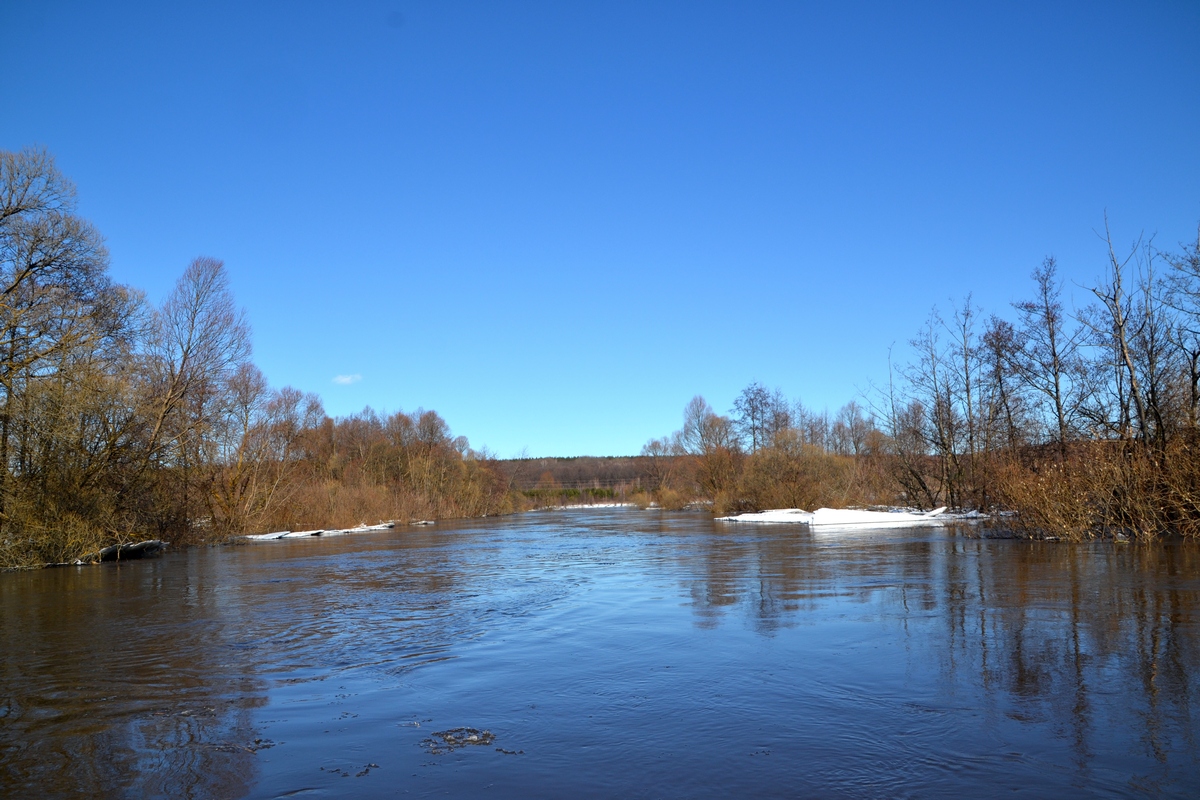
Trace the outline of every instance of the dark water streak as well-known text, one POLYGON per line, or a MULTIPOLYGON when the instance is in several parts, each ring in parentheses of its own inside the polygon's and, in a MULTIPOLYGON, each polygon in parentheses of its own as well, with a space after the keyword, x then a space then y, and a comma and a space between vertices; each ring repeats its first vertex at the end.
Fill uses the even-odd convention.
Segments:
POLYGON ((1200 792, 1196 707, 1200 661, 1200 549, 1189 543, 1076 545, 981 538, 971 531, 926 529, 824 534, 793 526, 733 526, 696 515, 614 510, 551 513, 334 539, 193 550, 128 564, 0 575, 0 792, 7 796, 207 797, 360 796, 486 792, 496 795, 951 797, 1011 795, 1189 797, 1200 792), (491 730, 498 746, 433 754, 422 744, 433 731, 458 727, 491 730))

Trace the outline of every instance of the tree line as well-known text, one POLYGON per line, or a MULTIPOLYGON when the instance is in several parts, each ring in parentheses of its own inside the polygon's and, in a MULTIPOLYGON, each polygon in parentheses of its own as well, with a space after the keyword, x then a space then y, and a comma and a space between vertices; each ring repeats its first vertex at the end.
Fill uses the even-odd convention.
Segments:
POLYGON ((667 436, 650 440, 641 450, 645 461, 647 496, 643 502, 655 502, 666 508, 679 508, 695 502, 711 502, 715 512, 726 513, 773 508, 892 504, 896 499, 898 485, 889 470, 886 438, 869 408, 853 400, 833 415, 815 411, 755 382, 739 394, 730 413, 720 416, 701 395, 694 397, 684 409, 682 428, 667 436))
POLYGON ((60 562, 127 538, 152 536, 178 543, 209 541, 248 531, 299 526, 324 527, 379 520, 500 513, 513 508, 506 481, 489 454, 476 452, 433 411, 380 415, 371 410, 344 419, 329 419, 318 397, 290 388, 272 389, 251 359, 250 326, 235 303, 223 263, 208 257, 192 261, 161 305, 150 304, 142 292, 112 281, 103 236, 77 213, 75 188, 43 149, 0 151, 0 481, 0 567, 60 562))
POLYGON ((1012 526, 1028 535, 1079 539, 1107 535, 1152 539, 1165 534, 1200 535, 1200 239, 1166 252, 1141 239, 1120 253, 1105 226, 1105 272, 1087 289, 1088 304, 1067 309, 1055 259, 1049 257, 1033 271, 1029 298, 1013 303, 1009 315, 984 315, 969 296, 946 317, 935 309, 911 342, 912 361, 889 367, 889 379, 829 418, 754 382, 739 395, 728 415, 719 415, 699 396, 686 405, 682 429, 667 437, 648 441, 642 453, 653 462, 653 495, 669 506, 705 497, 721 512, 790 506, 899 504, 1013 511, 1012 526))
MULTIPOLYGON (((502 462, 455 436, 436 411, 328 417, 318 397, 289 387, 273 389, 251 359, 250 325, 234 300, 223 263, 210 257, 193 260, 160 305, 112 279, 102 235, 77 213, 75 188, 43 149, 0 152, 0 567, 59 562, 132 537, 156 537, 179 543, 215 541, 243 532, 505 513, 561 499, 566 475, 532 478, 530 459, 502 462)), ((723 415, 698 396, 685 407, 681 429, 651 442, 602 488, 636 502, 674 508, 699 500, 722 512, 771 508, 893 504, 1015 510, 1013 525, 1031 536, 1060 536, 1200 534, 1200 234, 1196 241, 1166 252, 1143 240, 1120 254, 1107 235, 1105 273, 1087 290, 1091 303, 1067 309, 1053 258, 1034 269, 1028 299, 1013 303, 1008 315, 984 315, 969 297, 946 317, 935 309, 912 341, 912 361, 889 367, 889 379, 830 416, 753 382, 723 415)))

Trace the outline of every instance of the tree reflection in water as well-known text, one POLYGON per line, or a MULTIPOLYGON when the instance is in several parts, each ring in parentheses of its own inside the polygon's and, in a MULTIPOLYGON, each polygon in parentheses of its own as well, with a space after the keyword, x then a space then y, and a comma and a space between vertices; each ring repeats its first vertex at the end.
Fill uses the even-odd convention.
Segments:
POLYGON ((0 575, 0 609, 3 619, 3 698, 0 702, 0 784, 11 796, 228 797, 244 794, 252 774, 255 747, 251 710, 263 701, 263 686, 243 659, 245 652, 226 643, 246 640, 245 608, 223 604, 219 593, 203 591, 192 569, 164 578, 152 563, 0 575))
POLYGON ((307 558, 280 559, 281 550, 250 547, 187 551, 165 559, 0 575, 0 795, 37 797, 82 796, 198 798, 237 797, 247 794, 261 765, 258 753, 276 744, 263 736, 254 716, 274 686, 323 680, 333 671, 379 655, 360 652, 363 637, 372 634, 400 670, 434 659, 464 632, 458 623, 429 624, 445 614, 444 596, 453 591, 457 573, 442 548, 431 547, 427 534, 414 534, 405 544, 423 552, 420 560, 385 572, 364 569, 351 555, 329 565, 307 558), (414 606, 399 616, 391 601, 399 590, 414 606))
MULTIPOLYGON (((761 526, 718 526, 717 532, 696 551, 679 551, 698 578, 687 587, 699 627, 711 628, 735 608, 751 614, 755 630, 768 635, 782 627, 806 624, 807 614, 828 609, 831 602, 873 604, 879 614, 893 618, 909 640, 916 659, 937 659, 944 695, 1005 696, 997 702, 1006 716, 1019 721, 1046 723, 1071 743, 1078 770, 1091 768, 1095 742, 1113 736, 1113 726, 1137 720, 1137 736, 1149 757, 1164 765, 1172 753, 1193 763, 1197 752, 1192 707, 1197 698, 1200 639, 1196 613, 1200 592, 1200 546, 1184 541, 1137 545, 1103 542, 1075 544, 1007 539, 1002 532, 960 528, 943 532, 854 531, 822 533, 794 526, 787 534, 761 526), (1121 697, 1119 719, 1112 718, 1112 697, 1121 697)), ((1152 776, 1143 776, 1134 787, 1154 791, 1152 776)))
POLYGON ((1200 549, 1189 543, 1146 545, 1040 543, 981 537, 978 530, 923 529, 823 534, 798 526, 732 526, 696 514, 619 511, 533 515, 368 536, 177 553, 149 562, 0 575, 0 794, 19 796, 205 797, 272 796, 334 780, 313 762, 314 752, 383 765, 350 788, 386 797, 398 787, 377 776, 421 775, 411 788, 454 793, 474 785, 471 771, 418 770, 423 729, 397 723, 441 715, 437 724, 490 726, 520 756, 470 762, 514 794, 527 785, 532 764, 547 797, 661 774, 666 746, 675 771, 655 783, 665 794, 798 792, 869 796, 966 790, 997 782, 1170 794, 1199 774, 1192 709, 1200 660, 1200 549), (340 730, 332 750, 323 750, 330 717, 347 712, 364 718, 340 730), (356 702, 336 685, 352 680, 364 699, 356 702), (670 738, 680 724, 691 730, 682 749, 670 738), (774 748, 773 760, 735 761, 774 748))

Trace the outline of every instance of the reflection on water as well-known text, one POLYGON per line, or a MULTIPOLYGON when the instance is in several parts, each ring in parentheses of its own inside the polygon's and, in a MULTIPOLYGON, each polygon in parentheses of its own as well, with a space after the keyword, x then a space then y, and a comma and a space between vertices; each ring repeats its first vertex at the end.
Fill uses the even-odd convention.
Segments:
POLYGON ((221 593, 209 585, 211 577, 185 559, 116 567, 0 575, 0 611, 3 657, 0 668, 0 784, 9 796, 92 795, 186 797, 236 796, 246 791, 254 769, 251 712, 263 700, 264 686, 245 665, 237 643, 246 639, 254 625, 240 606, 221 602, 221 593))
POLYGON ((1192 796, 1200 785, 1194 706, 1200 660, 1200 548, 1183 542, 1155 546, 1035 543, 979 537, 977 531, 929 529, 813 533, 802 527, 728 525, 694 514, 605 510, 549 513, 352 537, 196 550, 120 565, 0 575, 0 794, 16 796, 271 797, 304 791, 360 796, 437 793, 698 795, 975 796, 1024 792, 1032 796, 1192 796), (433 755, 421 745, 434 731, 459 727, 492 730, 496 744, 433 755))

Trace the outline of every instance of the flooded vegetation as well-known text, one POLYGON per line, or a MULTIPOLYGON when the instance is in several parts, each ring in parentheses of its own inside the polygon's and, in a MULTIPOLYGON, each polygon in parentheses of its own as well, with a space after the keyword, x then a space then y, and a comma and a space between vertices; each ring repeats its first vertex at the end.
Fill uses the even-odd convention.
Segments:
POLYGON ((1194 703, 1200 702, 1200 551, 1192 541, 1072 544, 996 538, 984 529, 927 528, 824 533, 798 525, 726 525, 702 513, 608 510, 547 512, 325 539, 309 538, 256 546, 189 549, 134 563, 0 574, 0 790, 11 796, 276 797, 304 791, 371 797, 488 791, 497 796, 922 796, 1187 797, 1200 782, 1194 703))

